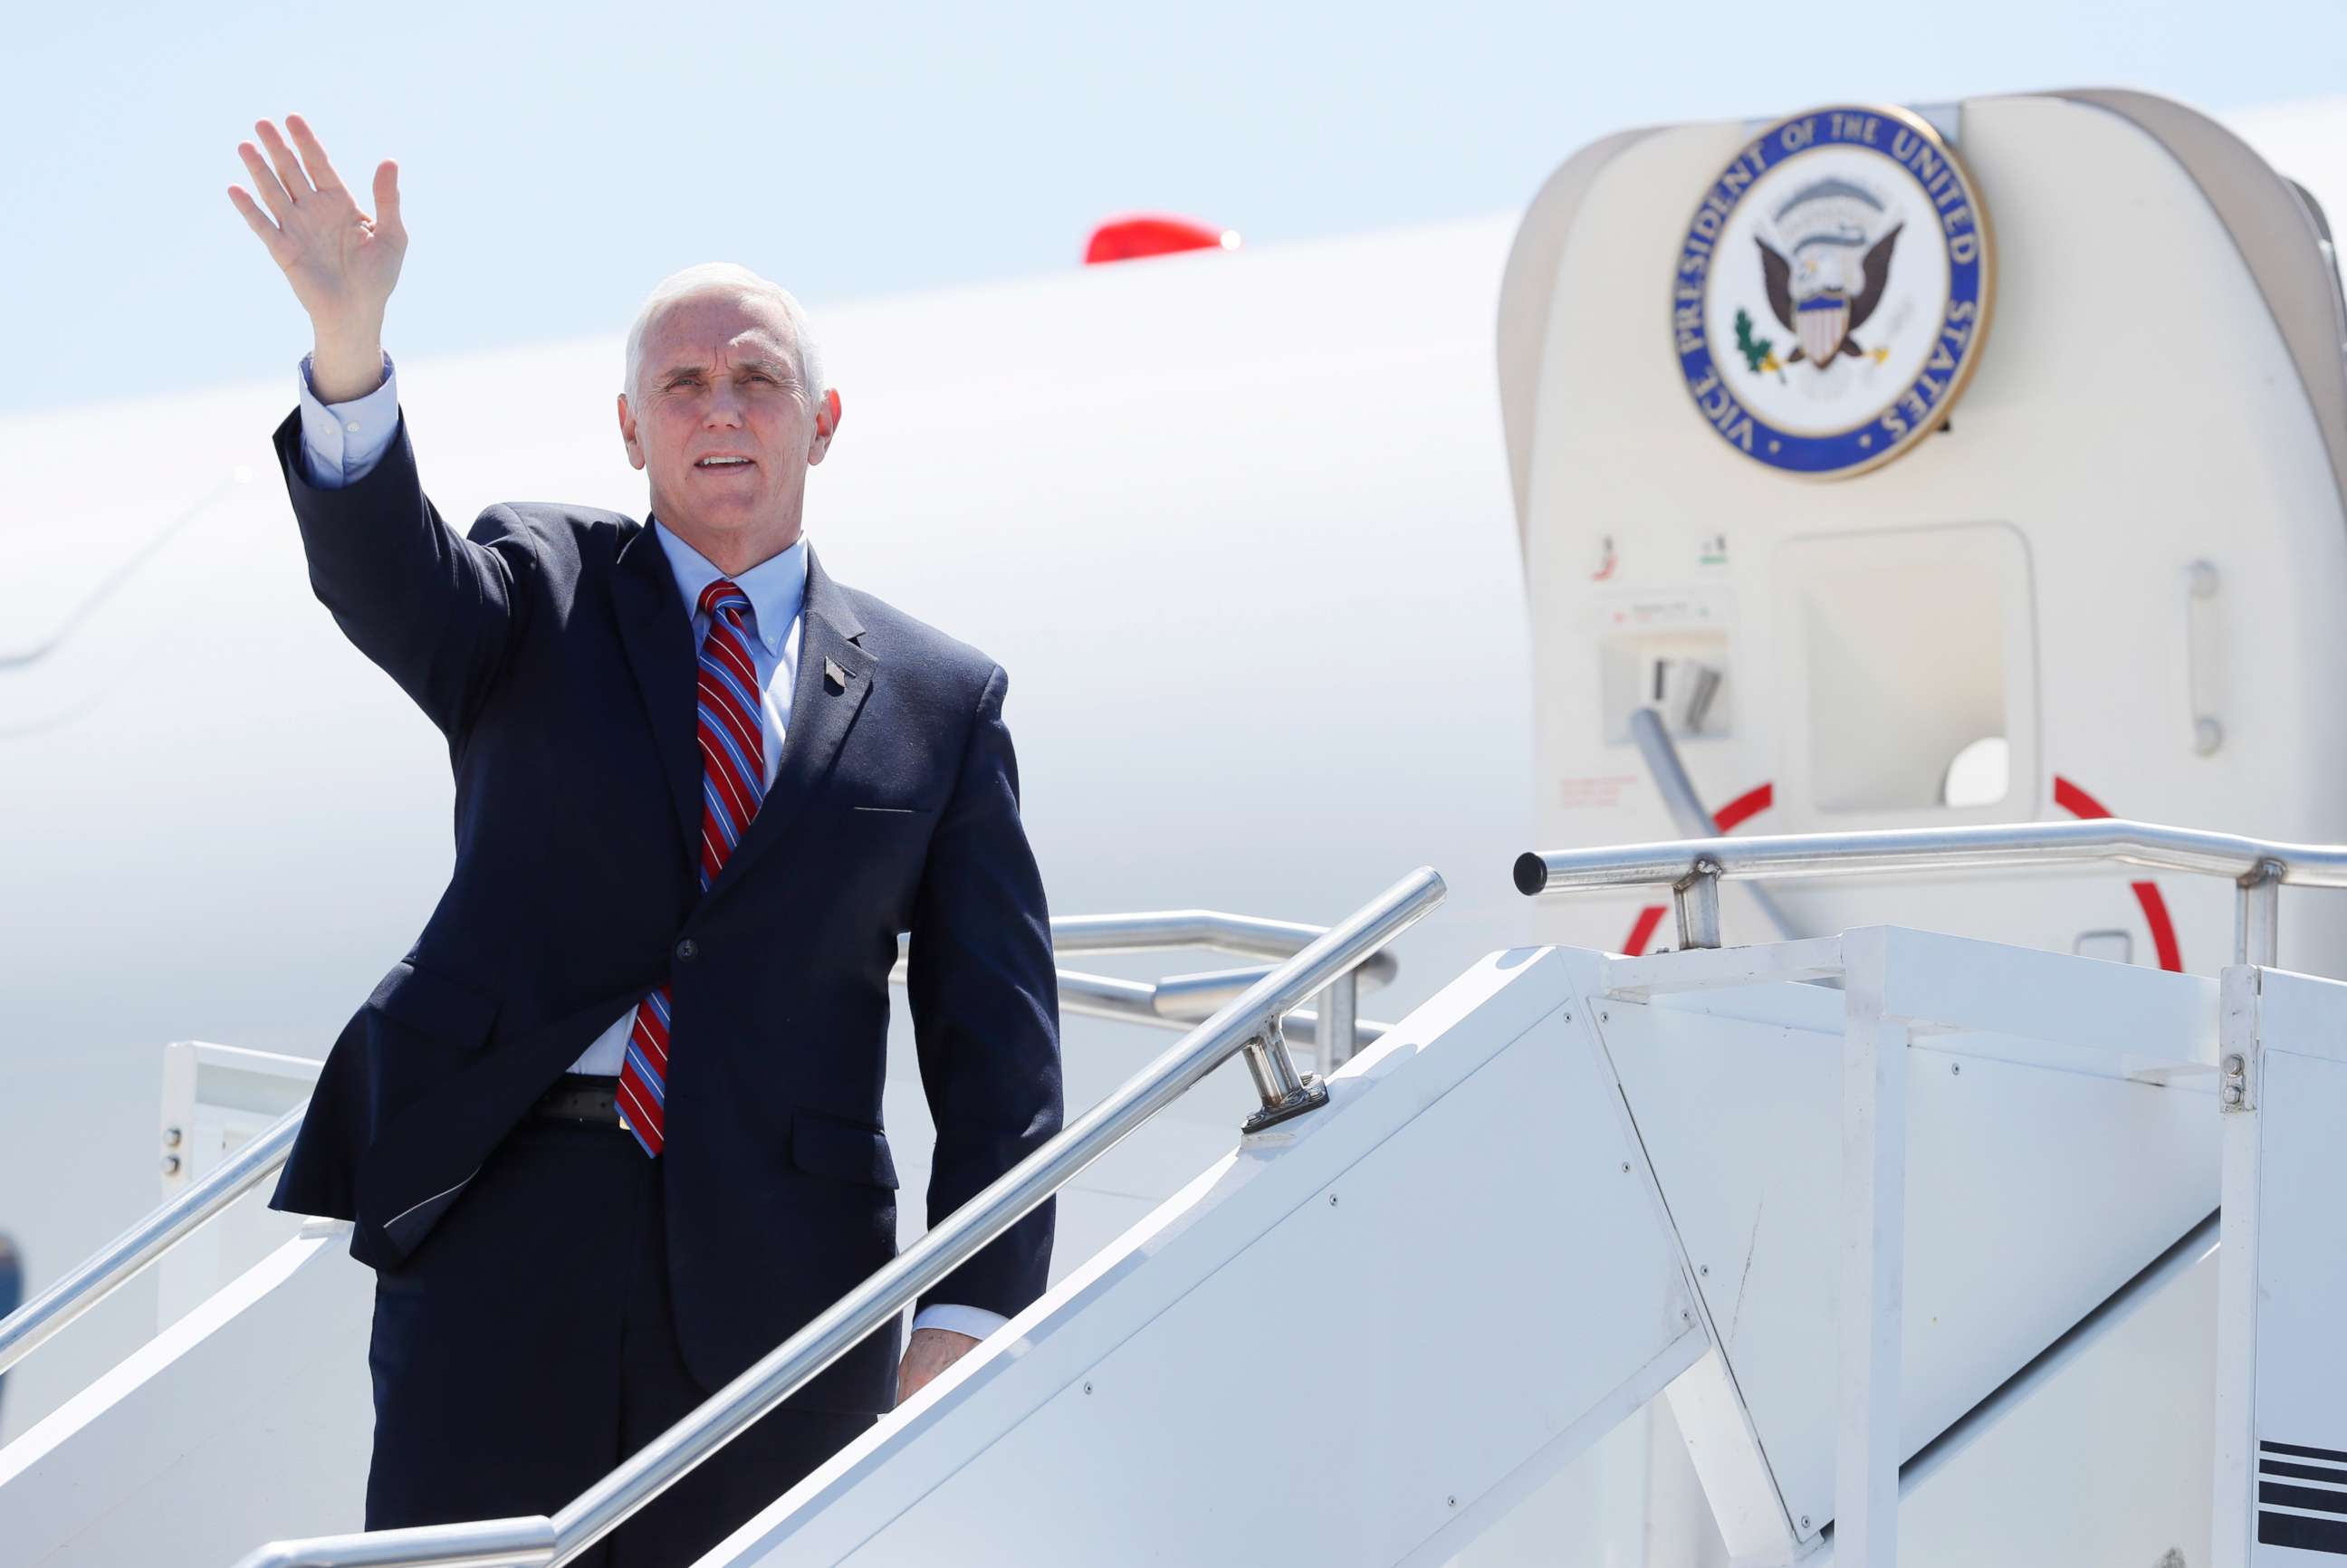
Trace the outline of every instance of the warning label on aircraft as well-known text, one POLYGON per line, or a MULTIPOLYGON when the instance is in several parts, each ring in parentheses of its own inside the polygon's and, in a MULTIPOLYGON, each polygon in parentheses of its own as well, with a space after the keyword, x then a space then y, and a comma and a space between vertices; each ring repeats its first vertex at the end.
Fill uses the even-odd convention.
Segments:
POLYGON ((1974 368, 1987 325, 1992 283, 1989 229, 1976 193, 1954 154, 1925 120, 1893 108, 1821 108, 1770 127, 1744 147, 1705 192, 1683 239, 1673 287, 1672 335, 1685 378, 1701 415, 1736 450, 1778 469, 1819 477, 1851 475, 1885 462, 1941 425, 1974 368))

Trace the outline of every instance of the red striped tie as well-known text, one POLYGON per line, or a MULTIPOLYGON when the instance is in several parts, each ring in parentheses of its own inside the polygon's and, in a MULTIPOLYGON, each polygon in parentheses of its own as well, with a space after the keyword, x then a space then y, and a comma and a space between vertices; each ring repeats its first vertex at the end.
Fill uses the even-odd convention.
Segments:
MULTIPOLYGON (((700 885, 705 894, 754 815, 766 792, 760 686, 742 615, 751 608, 747 596, 731 581, 721 578, 702 591, 698 609, 710 619, 709 630, 698 655, 698 736, 704 764, 700 885)), ((664 1145, 664 1097, 670 1039, 671 988, 665 983, 639 1004, 617 1090, 619 1105, 646 1154, 657 1157, 664 1145)))

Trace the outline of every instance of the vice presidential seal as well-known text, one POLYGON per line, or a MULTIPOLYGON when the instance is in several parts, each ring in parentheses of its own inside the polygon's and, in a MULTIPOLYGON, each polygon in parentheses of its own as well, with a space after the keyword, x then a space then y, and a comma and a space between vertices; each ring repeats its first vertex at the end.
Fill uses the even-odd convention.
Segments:
POLYGON ((1736 449, 1779 469, 1821 477, 1852 475, 1887 461, 1941 424, 1973 372, 1988 321, 1992 262, 1987 219, 1959 160, 1926 121, 1894 108, 1820 108, 1770 127, 1744 148, 1706 191, 1681 242, 1673 289, 1671 333, 1688 388, 1703 417, 1736 449))

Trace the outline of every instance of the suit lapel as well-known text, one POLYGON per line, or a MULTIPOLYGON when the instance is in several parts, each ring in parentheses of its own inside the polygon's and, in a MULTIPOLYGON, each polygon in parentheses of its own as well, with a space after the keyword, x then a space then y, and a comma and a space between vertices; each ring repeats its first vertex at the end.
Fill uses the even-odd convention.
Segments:
POLYGON ((699 864, 703 776, 696 713, 696 661, 689 616, 683 611, 681 595, 660 544, 646 524, 622 543, 615 562, 614 596, 620 631, 672 798, 681 850, 689 865, 699 864))
MULTIPOLYGON (((750 825, 702 901, 703 907, 746 875, 752 863, 790 827, 821 785, 869 692, 875 656, 854 641, 865 631, 842 591, 830 580, 810 544, 798 656, 789 722, 777 775, 750 825)), ((698 759, 696 741, 694 788, 698 801, 698 759)))

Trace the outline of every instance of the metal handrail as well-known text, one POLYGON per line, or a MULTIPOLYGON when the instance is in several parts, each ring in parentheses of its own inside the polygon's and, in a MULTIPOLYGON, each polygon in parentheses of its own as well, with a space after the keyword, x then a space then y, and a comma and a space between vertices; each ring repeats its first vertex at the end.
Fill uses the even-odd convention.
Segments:
MULTIPOLYGON (((308 1102, 306 1099, 212 1170, 142 1218, 51 1287, 0 1320, 0 1373, 6 1370, 286 1163, 308 1102)), ((1200 909, 1055 917, 1051 923, 1054 951, 1125 952, 1197 947, 1250 957, 1289 957, 1326 933, 1321 927, 1200 909)), ((1058 979, 1070 1011, 1172 1028, 1188 1028, 1207 1010, 1203 1004, 1242 971, 1217 976, 1175 976, 1155 985, 1060 969, 1058 979)), ((1358 978, 1384 983, 1399 972, 1393 956, 1378 951, 1358 967, 1358 978)), ((1296 1012, 1296 1038, 1322 1044, 1317 1014, 1296 1012)), ((1365 1020, 1356 1023, 1354 1039, 1372 1040, 1391 1026, 1365 1020)), ((890 978, 902 984, 904 961, 901 957, 890 978)), ((1330 991, 1350 985, 1349 975, 1330 991)))
MULTIPOLYGON (((1161 1029, 1187 1030, 1271 970, 1269 965, 1169 976, 1156 982, 1137 981, 1062 968, 1057 971, 1061 1012, 1139 1023, 1161 1029)), ((1321 1046, 1338 1030, 1321 1029, 1319 1013, 1301 1009, 1286 1015, 1286 1033, 1292 1043, 1321 1046)), ((1354 1043, 1372 1043, 1393 1027, 1389 1022, 1361 1018, 1354 1022, 1354 1043)))
POLYGON ((33 1300, 0 1320, 0 1371, 4 1371, 131 1278, 181 1239, 284 1164, 307 1104, 306 1100, 239 1148, 225 1163, 186 1191, 155 1209, 33 1300))
MULTIPOLYGON (((1194 947, 1240 957, 1276 961, 1294 956, 1327 932, 1324 927, 1197 908, 1057 917, 1050 921, 1054 953, 1133 953, 1194 947)), ((1380 952, 1361 966, 1359 976, 1367 984, 1389 984, 1398 975, 1398 961, 1389 954, 1380 952)), ((898 969, 908 961, 910 933, 899 933, 898 969)))
MULTIPOLYGON (((1327 928, 1307 924, 1196 908, 1056 917, 1051 923, 1055 952, 1121 953, 1195 946, 1240 957, 1277 960, 1295 956, 1326 933, 1327 928)), ((1366 984, 1389 984, 1398 975, 1398 962, 1390 953, 1378 952, 1363 962, 1358 972, 1366 984)))
MULTIPOLYGON (((555 1515, 271 1542, 247 1556, 237 1568, 415 1568, 461 1563, 487 1568, 557 1568, 575 1558, 873 1332, 1236 1052, 1245 1052, 1261 1088, 1279 1076, 1277 1066, 1256 1066, 1259 1056, 1285 1062, 1279 1020, 1301 1001, 1359 966, 1443 901, 1447 889, 1433 869, 1420 866, 1284 962, 1065 1129, 555 1515)), ((1285 1117, 1317 1103, 1307 1082, 1297 1090, 1307 1103, 1266 1102, 1250 1127, 1268 1113, 1285 1117)))
POLYGON ((2240 887, 2236 927, 2236 962, 2271 966, 2276 962, 2279 890, 2283 884, 2347 889, 2347 846, 2294 844, 2114 818, 2084 821, 1691 840, 1522 854, 1513 865, 1514 884, 1526 897, 1669 886, 1677 907, 1682 947, 1719 947, 1717 886, 1723 877, 1788 878, 2100 864, 2114 864, 2229 878, 2240 887))
MULTIPOLYGON (((1056 917, 1051 922, 1054 953, 1130 953, 1194 947, 1240 957, 1277 960, 1291 957, 1326 932, 1322 927, 1198 908, 1056 917)), ((1178 1030, 1188 1029, 1268 971, 1267 966, 1168 976, 1153 983, 1064 968, 1057 970, 1062 1010, 1178 1030)), ((1320 1011, 1296 1009, 1286 1020, 1290 1040, 1316 1046, 1324 1070, 1341 1064, 1359 1046, 1381 1037, 1390 1024, 1349 1016, 1358 985, 1389 985, 1399 972, 1392 954, 1380 952, 1332 987, 1320 1011)), ((905 984, 909 957, 909 934, 899 934, 899 957, 890 973, 891 981, 905 984)))

